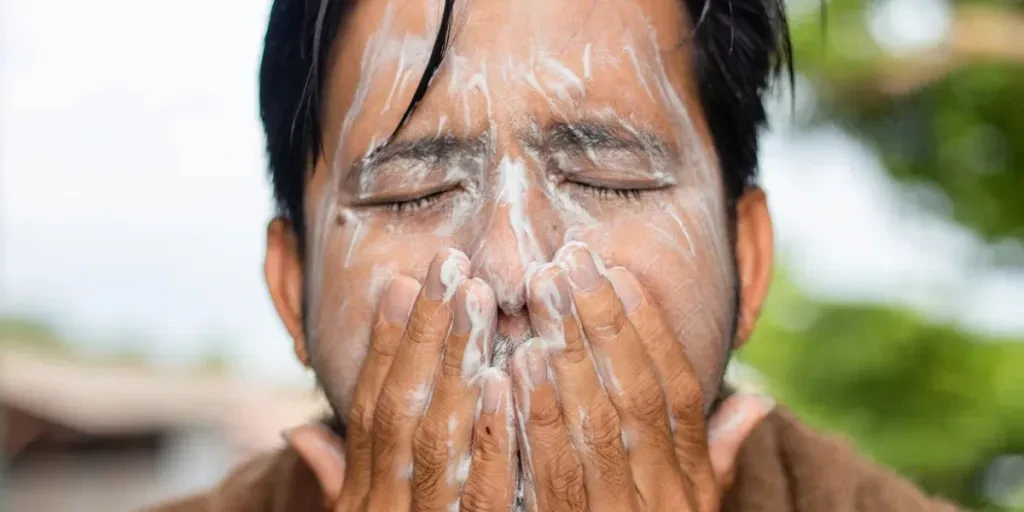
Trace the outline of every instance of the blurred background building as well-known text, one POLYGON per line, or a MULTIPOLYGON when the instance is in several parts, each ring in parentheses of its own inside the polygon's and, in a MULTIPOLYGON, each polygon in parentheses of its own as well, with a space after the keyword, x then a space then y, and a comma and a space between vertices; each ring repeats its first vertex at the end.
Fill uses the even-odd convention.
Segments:
MULTIPOLYGON (((0 511, 124 510, 209 485, 245 455, 279 445, 281 429, 313 417, 322 409, 310 375, 299 367, 268 300, 261 277, 265 222, 272 212, 256 106, 256 72, 269 2, 183 0, 166 4, 120 0, 0 0, 0 433, 0 511)), ((755 337, 741 353, 734 374, 771 392, 817 427, 847 436, 868 454, 936 492, 981 510, 1024 510, 1024 100, 1024 6, 1017 0, 790 0, 797 75, 794 90, 779 86, 762 152, 762 176, 776 225, 779 255, 775 283, 755 337)))

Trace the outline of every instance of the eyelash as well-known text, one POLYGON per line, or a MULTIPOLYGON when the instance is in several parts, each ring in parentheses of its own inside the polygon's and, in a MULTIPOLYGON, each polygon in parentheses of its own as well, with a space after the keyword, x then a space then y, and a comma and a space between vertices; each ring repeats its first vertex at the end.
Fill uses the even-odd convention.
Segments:
POLYGON ((631 189, 623 188, 610 188, 579 182, 573 182, 573 184, 583 189, 586 193, 594 195, 602 199, 609 199, 613 195, 619 198, 627 200, 639 200, 642 194, 652 191, 649 189, 643 189, 635 188, 631 189))
POLYGON ((397 213, 407 213, 417 211, 427 207, 441 200, 444 195, 451 190, 442 190, 424 196, 409 200, 395 201, 384 204, 385 208, 389 211, 397 213))
MULTIPOLYGON (((652 191, 648 189, 637 189, 611 188, 578 182, 572 183, 588 193, 596 196, 601 199, 608 199, 614 196, 628 201, 639 200, 642 194, 652 191)), ((417 211, 432 205, 441 200, 448 190, 442 190, 437 192, 413 199, 391 202, 384 205, 387 210, 396 213, 409 213, 417 211)))

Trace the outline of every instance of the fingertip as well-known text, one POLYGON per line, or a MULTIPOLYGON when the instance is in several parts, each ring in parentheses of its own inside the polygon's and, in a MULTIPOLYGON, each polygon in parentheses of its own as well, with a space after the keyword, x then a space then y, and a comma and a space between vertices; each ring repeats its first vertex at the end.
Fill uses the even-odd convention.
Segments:
POLYGON ((310 424, 289 429, 283 433, 289 445, 309 467, 316 477, 324 494, 325 503, 333 503, 339 496, 342 488, 346 466, 343 441, 337 436, 319 424, 310 424))
POLYGON ((382 300, 382 310, 385 320, 395 325, 404 325, 408 319, 421 287, 418 281, 408 276, 400 275, 393 278, 389 284, 382 300))
POLYGON ((622 304, 624 309, 627 313, 631 313, 637 310, 645 301, 644 295, 639 282, 629 271, 622 267, 615 267, 608 270, 607 276, 622 304))

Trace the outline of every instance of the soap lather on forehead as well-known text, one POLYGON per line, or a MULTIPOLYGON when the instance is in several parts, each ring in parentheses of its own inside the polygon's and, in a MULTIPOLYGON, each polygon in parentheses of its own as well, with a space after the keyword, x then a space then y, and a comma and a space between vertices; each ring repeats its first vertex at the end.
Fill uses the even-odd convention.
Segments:
MULTIPOLYGON (((633 2, 599 3, 569 1, 543 10, 560 10, 551 18, 539 18, 534 5, 509 4, 507 9, 474 8, 472 3, 456 2, 450 47, 421 104, 403 131, 421 135, 450 133, 472 138, 494 128, 528 130, 533 123, 574 122, 584 113, 614 113, 628 126, 645 126, 655 132, 671 132, 676 123, 666 99, 644 94, 665 72, 655 55, 664 48, 679 49, 678 45, 664 44, 657 32, 677 33, 678 27, 652 26, 646 11, 633 2), (571 19, 579 23, 540 23, 549 19, 571 19), (634 65, 638 54, 644 65, 634 65), (494 12, 502 12, 502 19, 495 19, 494 12)), ((418 20, 417 3, 403 3, 395 15, 393 4, 382 1, 364 5, 378 11, 353 23, 360 29, 343 33, 331 81, 335 118, 340 110, 353 120, 351 129, 334 140, 343 146, 335 154, 343 168, 372 150, 391 135, 419 80, 407 78, 411 69, 421 73, 433 43, 430 23, 403 21, 403 16, 418 20)), ((421 11, 439 12, 440 3, 427 1, 421 11)), ((683 65, 686 59, 670 59, 683 65)))

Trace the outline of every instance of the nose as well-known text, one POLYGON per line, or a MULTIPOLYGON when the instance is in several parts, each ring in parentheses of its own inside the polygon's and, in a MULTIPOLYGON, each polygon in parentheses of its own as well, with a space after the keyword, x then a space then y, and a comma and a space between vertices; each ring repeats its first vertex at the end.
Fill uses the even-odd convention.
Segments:
POLYGON ((545 227, 545 223, 538 223, 550 209, 550 203, 543 194, 537 174, 523 159, 506 156, 497 163, 492 213, 471 257, 474 275, 481 278, 491 286, 495 293, 497 304, 506 315, 514 315, 520 313, 526 300, 524 277, 531 265, 546 261, 553 250, 544 243, 548 233, 538 231, 537 227, 545 227))

